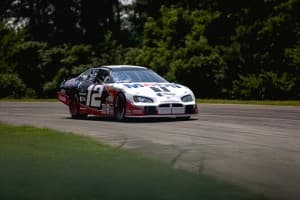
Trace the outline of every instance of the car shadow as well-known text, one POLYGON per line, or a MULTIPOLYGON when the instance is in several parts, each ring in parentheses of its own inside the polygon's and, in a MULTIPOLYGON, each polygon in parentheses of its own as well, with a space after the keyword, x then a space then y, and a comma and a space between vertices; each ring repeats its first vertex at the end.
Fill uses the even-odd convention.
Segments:
POLYGON ((177 118, 127 118, 126 120, 122 121, 118 121, 115 119, 111 117, 105 117, 93 116, 89 116, 84 118, 79 118, 75 119, 70 117, 65 117, 65 119, 75 120, 88 121, 99 121, 116 123, 160 123, 173 122, 177 122, 192 121, 199 120, 196 118, 185 119, 177 118))
POLYGON ((198 119, 194 118, 186 119, 172 118, 130 118, 123 122, 124 123, 159 123, 170 122, 189 121, 193 121, 198 119))

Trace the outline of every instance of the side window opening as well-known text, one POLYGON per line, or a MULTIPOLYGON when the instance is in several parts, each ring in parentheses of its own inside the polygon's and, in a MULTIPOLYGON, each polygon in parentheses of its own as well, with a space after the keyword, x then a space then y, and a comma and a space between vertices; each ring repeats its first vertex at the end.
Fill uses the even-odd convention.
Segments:
POLYGON ((106 70, 100 69, 97 74, 95 80, 95 81, 99 83, 103 83, 103 82, 107 81, 107 80, 109 76, 109 72, 106 70))

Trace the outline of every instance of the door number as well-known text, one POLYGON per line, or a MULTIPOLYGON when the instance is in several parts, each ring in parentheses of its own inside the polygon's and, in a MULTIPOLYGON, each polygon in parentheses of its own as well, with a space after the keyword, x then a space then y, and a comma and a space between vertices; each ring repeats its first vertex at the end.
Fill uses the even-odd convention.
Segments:
POLYGON ((91 107, 95 107, 100 108, 101 106, 101 98, 103 91, 103 85, 97 85, 93 84, 89 86, 88 89, 86 105, 91 107))

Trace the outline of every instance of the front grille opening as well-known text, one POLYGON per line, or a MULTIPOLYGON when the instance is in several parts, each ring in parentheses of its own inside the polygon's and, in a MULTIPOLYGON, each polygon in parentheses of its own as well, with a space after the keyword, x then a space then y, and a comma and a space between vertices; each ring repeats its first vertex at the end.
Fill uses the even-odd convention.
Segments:
POLYGON ((145 106, 144 109, 144 115, 156 115, 157 113, 156 107, 154 106, 145 106))
POLYGON ((170 107, 170 104, 160 104, 159 107, 170 107))
POLYGON ((173 104, 172 103, 172 107, 183 107, 183 105, 181 104, 177 104, 179 103, 175 104, 177 103, 173 104))

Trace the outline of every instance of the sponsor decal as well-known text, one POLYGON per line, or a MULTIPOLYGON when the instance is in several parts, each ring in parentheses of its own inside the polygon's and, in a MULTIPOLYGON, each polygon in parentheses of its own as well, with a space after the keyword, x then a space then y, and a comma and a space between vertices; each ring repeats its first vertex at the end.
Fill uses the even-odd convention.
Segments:
POLYGON ((177 100, 164 100, 159 102, 163 103, 179 103, 181 101, 177 100))
POLYGON ((171 91, 167 88, 182 88, 179 85, 170 83, 124 83, 123 85, 128 88, 138 88, 147 87, 151 87, 151 89, 156 90, 158 89, 159 90, 167 92, 169 92, 171 91))
POLYGON ((137 88, 144 87, 142 84, 122 84, 128 88, 137 88))
POLYGON ((164 92, 163 94, 162 92, 162 95, 167 96, 175 96, 177 94, 173 93, 168 93, 164 92))

